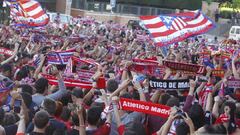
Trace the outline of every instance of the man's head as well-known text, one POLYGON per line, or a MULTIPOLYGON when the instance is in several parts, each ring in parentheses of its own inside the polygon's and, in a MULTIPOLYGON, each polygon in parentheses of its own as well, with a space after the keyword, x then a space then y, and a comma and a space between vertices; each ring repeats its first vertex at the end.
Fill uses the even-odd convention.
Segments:
POLYGON ((118 87, 118 82, 114 79, 109 79, 107 82, 107 88, 108 92, 113 93, 118 87))
POLYGON ((74 104, 76 102, 77 98, 83 98, 84 97, 84 93, 83 93, 82 89, 76 87, 76 88, 73 89, 71 93, 71 97, 74 104))
POLYGON ((36 93, 44 94, 46 91, 48 87, 48 80, 44 78, 42 78, 38 79, 35 83, 36 93))
POLYGON ((19 87, 21 90, 21 92, 30 94, 31 96, 33 93, 33 89, 30 85, 26 84, 22 84, 24 85, 20 85, 19 87))
POLYGON ((97 125, 100 119, 101 113, 102 112, 102 108, 100 107, 92 107, 88 110, 87 115, 87 120, 88 124, 93 125, 97 125))
POLYGON ((11 78, 12 76, 12 66, 9 64, 5 64, 1 66, 1 71, 4 76, 11 78))
POLYGON ((47 112, 42 110, 38 112, 37 112, 34 117, 33 121, 36 128, 40 129, 44 129, 48 126, 49 120, 49 116, 47 112))
POLYGON ((55 101, 49 98, 48 98, 44 99, 44 101, 42 103, 41 107, 49 113, 49 115, 53 115, 52 116, 55 114, 56 110, 56 105, 55 101))

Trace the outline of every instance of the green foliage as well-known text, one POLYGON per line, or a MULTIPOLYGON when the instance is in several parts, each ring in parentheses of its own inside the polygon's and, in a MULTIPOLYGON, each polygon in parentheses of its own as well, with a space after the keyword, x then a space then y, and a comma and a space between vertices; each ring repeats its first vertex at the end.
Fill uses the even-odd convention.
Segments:
POLYGON ((221 11, 220 13, 220 17, 228 19, 231 19, 231 15, 234 13, 231 11, 221 11))
POLYGON ((232 0, 232 4, 233 8, 240 8, 240 0, 232 0))

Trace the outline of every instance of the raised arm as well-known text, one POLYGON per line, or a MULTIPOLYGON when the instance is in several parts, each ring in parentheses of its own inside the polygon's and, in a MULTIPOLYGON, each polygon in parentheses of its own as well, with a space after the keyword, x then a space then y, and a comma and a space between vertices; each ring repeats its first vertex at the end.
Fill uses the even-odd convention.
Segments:
POLYGON ((212 114, 216 117, 220 116, 219 115, 219 110, 220 102, 220 98, 221 97, 218 96, 214 97, 214 103, 212 111, 212 114))
POLYGON ((19 43, 15 43, 15 46, 14 50, 13 55, 4 61, 1 62, 0 65, 3 65, 9 62, 13 59, 14 59, 18 52, 19 46, 20 46, 19 43))
POLYGON ((61 98, 66 94, 67 94, 67 90, 65 84, 64 85, 64 80, 62 76, 62 73, 60 72, 58 72, 56 76, 57 79, 58 77, 58 82, 59 90, 58 91, 47 96, 48 97, 52 99, 57 100, 61 98))
POLYGON ((44 64, 44 62, 46 58, 47 57, 42 54, 40 57, 41 62, 40 63, 36 70, 35 70, 34 74, 34 78, 37 79, 39 74, 40 73, 42 68, 44 64))
POLYGON ((117 90, 114 91, 110 96, 110 98, 118 95, 121 91, 127 87, 131 80, 127 79, 128 80, 125 80, 121 83, 117 89, 117 90))
POLYGON ((82 105, 81 106, 82 102, 82 101, 78 99, 77 102, 78 108, 77 109, 79 121, 79 134, 82 135, 86 135, 85 122, 83 116, 83 112, 85 111, 82 105))
POLYGON ((236 68, 235 63, 237 59, 237 57, 234 57, 232 61, 232 69, 234 77, 234 78, 239 79, 240 79, 240 77, 239 73, 238 73, 236 68))

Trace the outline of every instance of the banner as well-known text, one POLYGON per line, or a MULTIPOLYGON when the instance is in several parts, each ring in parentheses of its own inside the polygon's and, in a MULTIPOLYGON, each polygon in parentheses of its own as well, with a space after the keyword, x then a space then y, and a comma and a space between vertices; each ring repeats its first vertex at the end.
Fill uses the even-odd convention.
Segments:
POLYGON ((240 79, 236 79, 232 78, 233 79, 228 79, 227 82, 227 86, 230 88, 240 88, 240 79))
POLYGON ((8 56, 12 56, 14 52, 8 49, 4 48, 0 48, 0 54, 3 54, 8 56))
POLYGON ((163 61, 163 65, 171 69, 175 70, 179 70, 193 72, 197 74, 204 74, 205 72, 205 67, 203 66, 193 64, 181 63, 170 61, 163 61))
POLYGON ((183 90, 184 89, 188 89, 190 88, 189 81, 188 79, 176 80, 163 80, 150 78, 149 80, 149 84, 150 88, 155 89, 170 89, 174 90, 179 89, 183 90))
POLYGON ((129 67, 129 70, 139 73, 152 76, 158 77, 162 78, 163 75, 165 70, 165 67, 161 66, 159 66, 157 61, 148 60, 134 59, 133 60, 134 63, 129 67))
POLYGON ((128 99, 124 98, 120 98, 120 108, 121 106, 122 110, 131 111, 141 112, 144 113, 158 116, 164 118, 168 118, 170 114, 170 109, 172 109, 168 106, 158 104, 150 103, 152 102, 147 102, 136 100, 128 99))

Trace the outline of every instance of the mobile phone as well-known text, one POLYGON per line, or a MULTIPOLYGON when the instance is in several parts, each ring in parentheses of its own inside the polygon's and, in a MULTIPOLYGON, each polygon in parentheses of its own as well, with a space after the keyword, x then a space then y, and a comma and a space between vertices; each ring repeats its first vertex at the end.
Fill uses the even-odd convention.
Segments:
POLYGON ((20 113, 22 101, 20 100, 15 100, 14 105, 14 112, 16 113, 20 113))

